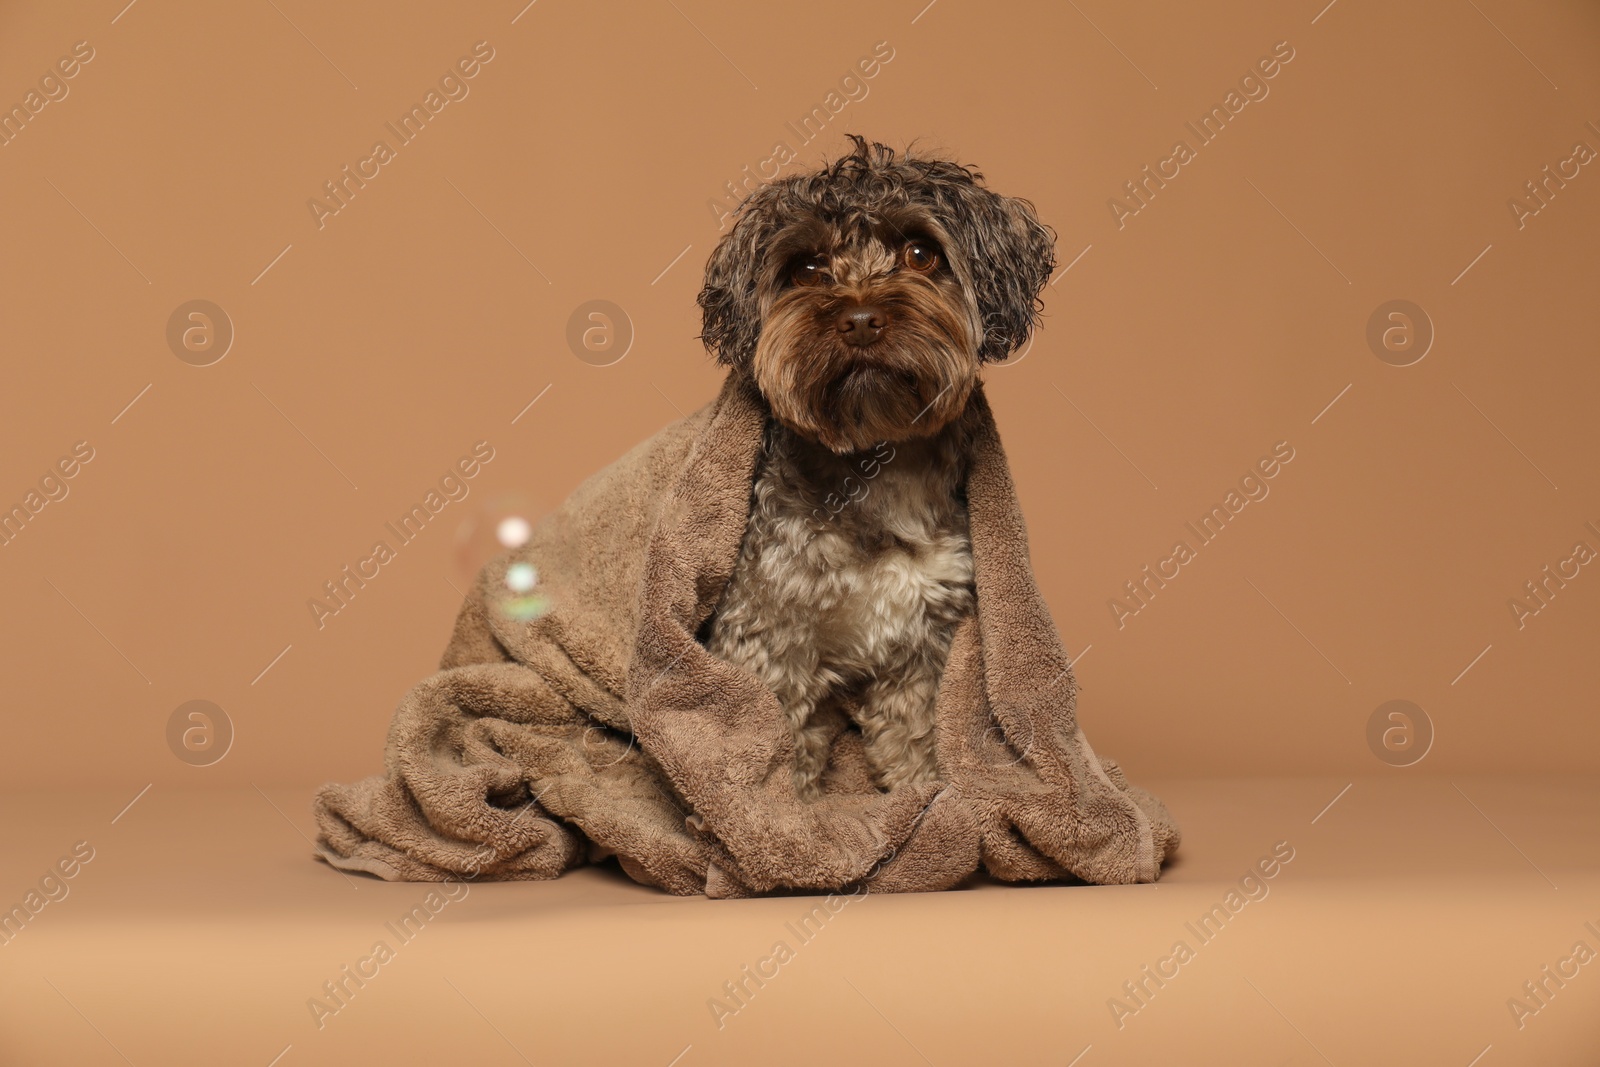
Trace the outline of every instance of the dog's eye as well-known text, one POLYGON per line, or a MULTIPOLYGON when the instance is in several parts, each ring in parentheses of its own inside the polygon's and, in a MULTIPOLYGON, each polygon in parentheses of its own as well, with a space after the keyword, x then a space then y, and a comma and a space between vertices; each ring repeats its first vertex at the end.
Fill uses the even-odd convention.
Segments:
POLYGON ((820 255, 796 260, 790 267, 789 276, 791 283, 797 286, 814 286, 824 283, 828 278, 828 260, 820 255))
POLYGON ((907 268, 920 273, 929 273, 939 265, 939 255, 937 247, 927 242, 914 241, 905 245, 902 254, 902 262, 907 268))

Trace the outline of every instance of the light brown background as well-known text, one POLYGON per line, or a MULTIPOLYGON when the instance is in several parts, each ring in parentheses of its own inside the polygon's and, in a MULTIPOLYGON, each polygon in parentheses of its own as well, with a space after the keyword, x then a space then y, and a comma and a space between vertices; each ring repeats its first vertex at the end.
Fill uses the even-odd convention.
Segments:
POLYGON ((19 100, 56 59, 87 38, 97 56, 0 156, 5 228, 0 506, 16 501, 78 440, 97 456, 0 556, 0 909, 14 905, 81 838, 98 857, 0 953, 0 1063, 797 1063, 1591 1064, 1600 1041, 1596 977, 1578 978, 1522 1029, 1505 1004, 1600 920, 1595 850, 1600 572, 1590 566, 1519 632, 1506 601, 1600 521, 1594 412, 1600 174, 1592 163, 1519 231, 1505 202, 1580 139, 1600 150, 1600 12, 1581 2, 1033 4, 542 0, 414 5, 111 0, 0 5, 0 107, 19 100), (839 153, 845 131, 946 149, 1037 204, 1070 268, 1047 291, 1047 325, 1021 362, 985 373, 1030 524, 1036 570, 1079 672, 1087 735, 1169 802, 1186 831, 1182 851, 1156 887, 1002 887, 861 901, 723 1030, 706 1004, 813 906, 815 898, 672 899, 599 866, 547 883, 476 884, 323 1030, 306 1004, 429 889, 341 876, 310 860, 310 789, 376 771, 393 703, 436 664, 488 517, 509 501, 537 518, 591 471, 714 394, 721 377, 695 342, 700 267, 719 234, 709 201, 783 139, 809 164, 839 153), (319 632, 305 604, 480 438, 498 455, 455 503, 319 632), (305 204, 480 39, 497 51, 470 88, 320 231, 305 204), (1297 457, 1140 615, 1118 630, 1105 604, 1282 439, 1297 457), (1297 54, 1219 138, 1119 231, 1105 204, 1281 40, 1297 54), (1281 839, 1296 861, 1124 1029, 1107 1004, 1281 839), (179 361, 164 338, 173 309, 198 297, 225 307, 238 335, 227 357, 203 369, 179 361), (1397 697, 1426 708, 1438 737, 1421 764, 1395 770, 1367 748, 1368 716, 1397 697), (1367 319, 1392 298, 1425 307, 1438 339, 1414 367, 1389 367, 1366 346, 1367 319), (167 749, 167 719, 192 698, 221 704, 238 733, 221 762, 193 768, 167 749), (567 318, 593 298, 626 308, 637 337, 621 363, 595 368, 567 349, 567 318), (811 145, 786 130, 882 40, 895 55, 811 145))
POLYGON ((700 269, 719 232, 709 202, 783 140, 808 164, 839 153, 845 130, 900 144, 914 138, 981 167, 999 191, 1033 199, 1070 267, 1046 292, 1046 325, 1022 362, 985 374, 1030 522, 1036 570, 1070 652, 1083 651, 1081 715, 1092 741, 1140 775, 1595 770, 1600 569, 1588 568, 1520 633, 1506 602, 1600 520, 1594 420, 1600 169, 1591 164, 1519 232, 1505 202, 1580 139, 1600 150, 1594 6, 1482 3, 1141 5, 875 4, 569 3, 429 5, 204 4, 111 3, 8 5, 0 19, 0 102, 17 101, 73 42, 89 39, 97 56, 0 156, 7 236, 0 502, 18 501, 55 459, 86 438, 97 456, 0 556, 6 786, 297 783, 376 771, 390 708, 443 649, 466 572, 457 535, 501 498, 521 493, 534 517, 628 447, 712 396, 721 377, 695 340, 700 269), (498 457, 434 523, 321 631, 305 603, 480 438, 498 457), (1121 631, 1106 604, 1281 439, 1297 456, 1228 530, 1121 631), (481 39, 496 58, 341 214, 317 228, 305 203, 481 39), (1200 157, 1119 231, 1106 202, 1284 39, 1296 56, 1200 157), (1366 718, 1393 697, 1417 701, 1438 729, 1425 763, 1391 772, 1367 750, 1366 718), (196 697, 222 705, 238 732, 225 760, 196 770, 168 752, 164 728, 174 707, 196 697), (205 369, 179 362, 163 337, 172 309, 195 297, 220 303, 238 332, 227 358, 205 369), (626 308, 637 336, 621 363, 597 368, 575 358, 563 336, 574 307, 599 297, 626 308), (1394 297, 1424 306, 1438 336, 1420 364, 1396 369, 1367 349, 1368 315, 1394 297), (784 126, 811 109, 881 40, 894 56, 812 144, 784 126))

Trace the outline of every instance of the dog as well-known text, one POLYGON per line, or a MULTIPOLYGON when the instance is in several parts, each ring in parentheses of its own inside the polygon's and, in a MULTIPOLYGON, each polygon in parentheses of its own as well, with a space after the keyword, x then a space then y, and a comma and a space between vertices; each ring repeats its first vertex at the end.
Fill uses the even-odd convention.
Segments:
POLYGON ((974 574, 964 490, 971 429, 964 418, 983 363, 1004 360, 1027 340, 1041 310, 1039 294, 1055 267, 1053 234, 1027 201, 994 194, 973 167, 889 148, 851 134, 854 150, 816 171, 774 180, 749 195, 709 259, 701 293, 702 341, 717 360, 752 383, 771 411, 753 485, 750 515, 734 570, 704 637, 709 652, 754 673, 777 695, 794 738, 794 787, 804 799, 819 795, 841 711, 859 727, 875 783, 884 790, 936 781, 935 700, 955 629, 975 609, 974 574))

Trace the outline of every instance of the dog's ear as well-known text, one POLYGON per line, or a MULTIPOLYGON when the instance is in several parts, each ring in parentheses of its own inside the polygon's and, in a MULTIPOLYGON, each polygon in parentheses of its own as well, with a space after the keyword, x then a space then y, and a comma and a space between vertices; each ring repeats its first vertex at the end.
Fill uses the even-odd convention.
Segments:
POLYGON ((1031 203, 1024 199, 1003 197, 973 182, 959 182, 945 188, 953 200, 944 214, 946 227, 954 232, 984 327, 984 339, 978 354, 983 361, 1002 361, 1023 345, 1036 324, 1042 305, 1039 295, 1055 267, 1054 232, 1039 221, 1031 203))
POLYGON ((700 338, 719 363, 736 367, 748 366, 760 334, 761 316, 757 298, 758 285, 763 265, 763 255, 770 229, 767 206, 773 195, 773 186, 760 188, 737 208, 735 224, 722 238, 708 259, 703 287, 697 299, 702 312, 702 331, 700 338))

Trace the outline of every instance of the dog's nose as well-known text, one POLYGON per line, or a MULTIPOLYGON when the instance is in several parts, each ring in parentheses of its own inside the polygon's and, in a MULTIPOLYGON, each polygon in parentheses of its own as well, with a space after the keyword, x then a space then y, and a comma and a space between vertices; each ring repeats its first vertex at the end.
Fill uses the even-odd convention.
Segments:
POLYGON ((888 315, 880 308, 873 305, 858 305, 848 308, 839 314, 836 320, 836 325, 844 343, 859 346, 864 346, 876 341, 888 323, 888 315))

